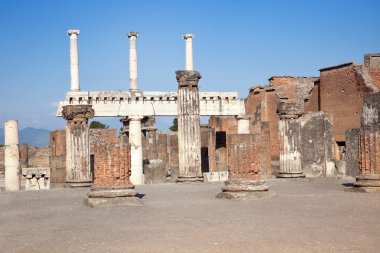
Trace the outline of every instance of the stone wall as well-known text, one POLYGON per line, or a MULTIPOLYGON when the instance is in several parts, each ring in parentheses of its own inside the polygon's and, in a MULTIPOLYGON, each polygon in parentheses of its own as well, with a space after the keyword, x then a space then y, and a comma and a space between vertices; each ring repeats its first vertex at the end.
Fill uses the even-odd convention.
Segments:
POLYGON ((65 183, 66 179, 66 130, 56 130, 50 132, 50 153, 49 166, 51 169, 51 183, 65 183))
POLYGON ((50 150, 49 146, 41 147, 33 147, 29 146, 28 151, 28 167, 39 167, 44 168, 49 167, 49 160, 50 150))

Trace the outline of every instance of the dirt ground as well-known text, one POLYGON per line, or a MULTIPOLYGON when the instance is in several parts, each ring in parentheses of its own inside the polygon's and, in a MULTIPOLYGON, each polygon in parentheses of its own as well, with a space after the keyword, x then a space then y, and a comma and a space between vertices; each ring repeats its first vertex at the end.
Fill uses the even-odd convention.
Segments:
POLYGON ((124 207, 101 209, 92 209, 83 204, 88 188, 69 189, 65 188, 36 192, 0 192, 0 252, 151 252, 284 252, 380 252, 380 192, 370 193, 346 192, 342 180, 332 179, 275 179, 267 181, 271 191, 277 195, 253 200, 234 200, 216 199, 215 196, 220 190, 222 183, 144 185, 135 188, 143 197, 144 207, 124 207))

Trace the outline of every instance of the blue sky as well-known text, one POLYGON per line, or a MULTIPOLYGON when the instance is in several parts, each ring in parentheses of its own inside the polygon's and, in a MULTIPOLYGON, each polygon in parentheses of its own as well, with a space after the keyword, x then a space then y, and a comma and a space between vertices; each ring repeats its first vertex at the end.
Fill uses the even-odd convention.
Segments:
MULTIPOLYGON (((240 99, 246 97, 250 86, 257 84, 267 84, 267 79, 274 75, 319 76, 318 68, 350 61, 362 62, 364 53, 380 52, 380 1, 360 0, 330 0, 308 1, 303 0, 263 1, 222 0, 216 1, 166 1, 66 0, 62 1, 26 0, 0 0, 0 26, 2 33, 0 44, 0 85, 1 89, 0 110, 0 120, 18 119, 21 128, 29 127, 52 129, 63 128, 66 121, 55 117, 56 102, 62 99, 70 86, 69 55, 69 38, 65 32, 69 29, 80 29, 79 43, 80 81, 82 90, 129 90, 129 43, 126 35, 128 31, 139 31, 138 43, 139 85, 140 90, 176 91, 177 86, 174 71, 184 68, 185 56, 184 42, 180 37, 186 33, 193 33, 196 37, 193 42, 194 54, 194 68, 202 74, 200 85, 201 91, 238 91, 240 99)), ((119 119, 100 119, 114 127, 120 127, 119 119)), ((172 122, 161 118, 159 124, 164 130, 172 122)))

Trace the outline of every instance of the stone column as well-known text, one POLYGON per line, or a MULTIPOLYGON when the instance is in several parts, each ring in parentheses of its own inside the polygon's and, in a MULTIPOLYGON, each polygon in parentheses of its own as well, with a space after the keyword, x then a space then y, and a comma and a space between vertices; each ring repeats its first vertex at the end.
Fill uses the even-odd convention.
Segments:
POLYGON ((5 127, 4 125, 5 135, 5 143, 4 141, 5 147, 4 155, 5 175, 5 191, 11 191, 20 190, 20 155, 19 150, 18 121, 14 120, 5 121, 5 127))
POLYGON ((143 163, 142 149, 141 126, 141 121, 143 117, 137 116, 130 116, 129 119, 129 142, 131 145, 131 180, 132 184, 136 185, 140 185, 144 184, 143 163))
POLYGON ((73 91, 78 91, 80 90, 79 77, 79 66, 78 45, 78 36, 80 32, 79 30, 68 30, 68 32, 67 32, 70 37, 70 52, 71 80, 71 86, 70 90, 73 91))
POLYGON ((361 127, 359 131, 359 174, 356 178, 355 186, 364 191, 380 190, 380 92, 366 94, 364 98, 364 103, 361 121, 361 127))
POLYGON ((281 101, 278 105, 278 110, 280 119, 279 124, 280 155, 280 166, 279 173, 276 177, 294 178, 299 177, 304 177, 304 176, 301 164, 301 122, 299 118, 303 111, 303 104, 296 100, 292 101, 281 101))
POLYGON ((238 123, 238 134, 250 134, 249 122, 249 118, 250 117, 242 115, 244 116, 239 116, 237 117, 238 123))
POLYGON ((67 120, 66 133, 66 183, 70 186, 74 187, 83 186, 90 186, 92 182, 93 176, 90 170, 90 160, 89 129, 88 120, 94 116, 94 111, 91 105, 68 105, 63 107, 62 117, 67 120))
POLYGON ((186 61, 185 70, 190 71, 194 70, 193 69, 193 54, 192 41, 194 37, 194 35, 192 34, 186 34, 182 36, 184 37, 182 38, 186 41, 185 45, 186 49, 186 61))
POLYGON ((128 37, 130 41, 130 60, 129 58, 130 66, 130 91, 137 91, 139 90, 137 80, 138 76, 137 67, 137 41, 138 33, 136 32, 129 32, 128 35, 128 37))
POLYGON ((176 71, 176 76, 178 83, 178 136, 179 158, 179 175, 178 182, 191 181, 203 181, 203 178, 201 168, 201 144, 200 121, 199 92, 198 87, 198 83, 201 76, 199 72, 195 71, 176 71))

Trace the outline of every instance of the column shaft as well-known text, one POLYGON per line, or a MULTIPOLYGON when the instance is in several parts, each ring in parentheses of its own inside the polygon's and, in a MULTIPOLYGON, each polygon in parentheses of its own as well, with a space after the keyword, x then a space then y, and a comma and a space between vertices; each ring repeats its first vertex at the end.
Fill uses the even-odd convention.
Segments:
POLYGON ((18 122, 15 120, 9 120, 5 122, 5 150, 4 154, 5 158, 4 157, 5 169, 5 190, 7 191, 20 190, 20 160, 19 147, 18 126, 18 122))
POLYGON ((198 71, 177 71, 176 74, 179 85, 178 94, 178 137, 179 159, 179 181, 195 181, 203 180, 201 168, 201 145, 200 122, 200 118, 198 82, 201 77, 198 71))
POLYGON ((68 34, 70 37, 70 64, 71 84, 71 91, 78 91, 80 90, 79 77, 79 66, 78 45, 78 40, 79 30, 70 30, 69 29, 68 34))
POLYGON ((130 121, 129 122, 129 141, 131 145, 131 180, 132 184, 137 185, 139 185, 144 184, 143 163, 142 150, 141 127, 141 117, 131 117, 130 121))
POLYGON ((130 42, 130 56, 129 60, 130 66, 130 89, 131 91, 135 91, 139 90, 137 81, 138 77, 137 64, 137 39, 138 33, 136 32, 129 32, 128 35, 130 42))
POLYGON ((186 34, 182 37, 184 38, 186 42, 185 41, 186 57, 186 64, 185 69, 188 71, 192 71, 193 69, 193 52, 192 41, 194 37, 192 34, 186 34))
POLYGON ((70 186, 89 186, 92 181, 92 173, 90 170, 90 164, 89 125, 87 124, 88 120, 94 116, 94 111, 90 105, 84 105, 70 106, 63 106, 63 116, 68 122, 66 129, 66 183, 70 184, 70 186))

